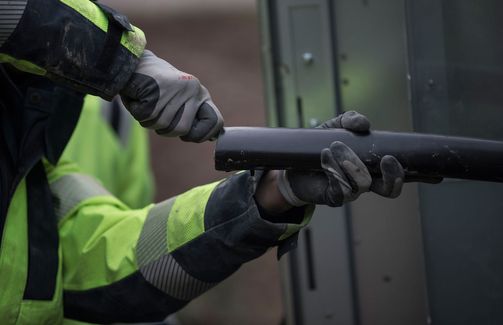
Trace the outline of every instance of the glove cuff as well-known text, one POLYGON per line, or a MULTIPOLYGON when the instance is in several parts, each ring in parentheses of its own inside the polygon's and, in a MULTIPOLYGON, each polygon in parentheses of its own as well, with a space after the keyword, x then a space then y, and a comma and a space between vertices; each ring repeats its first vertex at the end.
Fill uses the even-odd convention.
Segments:
POLYGON ((286 201, 291 205, 297 207, 303 206, 308 204, 307 202, 303 201, 297 197, 293 191, 289 181, 286 172, 287 174, 286 170, 283 170, 279 173, 278 186, 280 192, 283 196, 286 201))

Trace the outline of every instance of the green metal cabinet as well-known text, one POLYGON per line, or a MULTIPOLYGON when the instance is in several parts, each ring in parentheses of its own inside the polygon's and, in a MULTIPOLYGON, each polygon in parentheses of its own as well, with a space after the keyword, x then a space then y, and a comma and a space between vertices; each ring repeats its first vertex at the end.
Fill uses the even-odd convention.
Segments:
MULTIPOLYGON (((503 4, 495 0, 422 0, 258 0, 262 32, 262 47, 269 122, 270 126, 311 127, 345 110, 358 110, 368 116, 374 129, 459 135, 503 140, 503 75, 503 44, 500 40, 503 27, 503 4)), ((500 234, 503 230, 503 185, 446 179, 441 185, 407 184, 400 198, 391 201, 369 193, 343 208, 318 207, 311 225, 299 235, 299 247, 281 261, 288 324, 408 325, 423 324, 503 324, 503 238, 500 234)))

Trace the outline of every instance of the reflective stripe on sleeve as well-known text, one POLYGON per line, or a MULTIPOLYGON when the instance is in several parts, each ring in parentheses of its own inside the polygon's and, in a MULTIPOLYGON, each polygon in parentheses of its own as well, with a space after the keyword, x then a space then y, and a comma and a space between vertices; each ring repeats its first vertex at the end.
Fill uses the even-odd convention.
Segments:
POLYGON ((56 214, 58 221, 62 219, 83 201, 90 198, 100 196, 112 196, 97 180, 87 175, 74 173, 76 174, 69 174, 61 177, 52 183, 50 185, 51 191, 55 200, 54 205, 56 214))
POLYGON ((136 250, 138 265, 140 266, 144 266, 158 259, 163 255, 167 253, 167 219, 173 205, 175 198, 170 199, 157 204, 150 210, 141 232, 136 250))
POLYGON ((153 285, 170 296, 183 301, 188 301, 198 296, 213 287, 217 283, 210 283, 201 281, 188 274, 177 262, 170 253, 169 255, 164 255, 159 259, 144 266, 140 267, 140 271, 146 280, 153 285))
POLYGON ((24 12, 28 0, 0 0, 0 47, 10 36, 16 27, 24 12))
POLYGON ((158 204, 151 209, 141 232, 136 251, 138 266, 142 274, 147 281, 163 292, 174 298, 186 301, 190 300, 206 291, 215 285, 216 283, 205 282, 193 277, 184 270, 168 251, 168 240, 169 236, 167 228, 177 198, 172 198, 168 200, 158 204))
MULTIPOLYGON (((104 12, 96 5, 92 1, 86 0, 59 0, 63 3, 83 16, 104 32, 108 32, 108 19, 104 12)), ((134 31, 124 31, 120 40, 121 44, 137 57, 140 57, 145 47, 146 43, 144 32, 134 26, 131 26, 134 31)))

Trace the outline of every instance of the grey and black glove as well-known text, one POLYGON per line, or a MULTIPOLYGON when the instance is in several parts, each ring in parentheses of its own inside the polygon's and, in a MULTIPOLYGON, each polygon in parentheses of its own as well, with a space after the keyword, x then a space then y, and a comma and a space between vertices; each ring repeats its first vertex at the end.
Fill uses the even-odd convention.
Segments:
MULTIPOLYGON (((404 170, 396 158, 388 155, 382 158, 380 164, 382 178, 372 178, 364 164, 350 148, 341 142, 335 141, 327 148, 323 149, 321 153, 321 165, 324 171, 282 171, 279 178, 279 189, 287 202, 294 206, 301 206, 307 204, 321 204, 335 207, 356 199, 361 194, 368 191, 372 191, 382 196, 393 198, 399 195, 402 188, 404 176, 404 170)), ((318 127, 325 128, 343 128, 355 132, 369 132, 370 124, 366 117, 354 111, 349 111, 325 122, 318 127)))
POLYGON ((133 116, 143 126, 154 130, 159 134, 172 137, 179 136, 183 141, 202 142, 217 136, 223 126, 223 117, 213 102, 207 90, 196 77, 178 70, 167 62, 154 55, 151 51, 145 50, 136 69, 131 78, 120 93, 123 103, 133 116))

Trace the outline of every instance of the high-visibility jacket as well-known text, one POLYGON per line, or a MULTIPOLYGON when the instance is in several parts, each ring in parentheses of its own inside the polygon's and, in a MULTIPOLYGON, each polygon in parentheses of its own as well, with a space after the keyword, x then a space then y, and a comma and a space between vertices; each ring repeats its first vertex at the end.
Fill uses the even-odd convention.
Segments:
MULTIPOLYGON (((292 209, 283 220, 297 223, 274 223, 256 204, 253 197, 260 173, 254 176, 247 172, 232 176, 225 180, 195 188, 165 201, 138 209, 132 209, 111 194, 94 178, 81 172, 75 164, 60 157, 75 126, 82 106, 82 95, 76 91, 50 83, 44 78, 17 72, 4 65, 0 66, 0 213, 0 324, 58 324, 63 322, 63 317, 96 323, 154 321, 162 319, 230 275, 244 263, 263 254, 268 248, 292 237, 309 219, 311 209, 292 209)), ((2 58, 18 68, 53 79, 80 90, 91 90, 103 97, 109 98, 117 93, 117 87, 134 69, 136 56, 129 43, 122 42, 136 32, 122 32, 119 43, 111 43, 116 16, 107 18, 95 4, 86 0, 29 0, 19 23, 0 47, 2 58), (97 22, 99 28, 81 27, 94 21, 98 12, 106 18, 97 22), (114 55, 104 54, 104 47, 113 50, 114 55), (108 63, 108 74, 100 70, 107 70, 102 60, 108 63)))
POLYGON ((110 102, 95 96, 87 95, 84 100, 84 104, 76 127, 70 140, 63 153, 62 159, 76 163, 81 171, 98 179, 107 190, 131 208, 140 208, 152 202, 154 189, 150 163, 149 144, 147 130, 143 128, 131 116, 118 98, 110 102))

